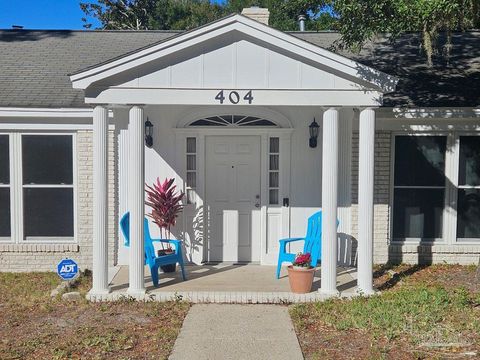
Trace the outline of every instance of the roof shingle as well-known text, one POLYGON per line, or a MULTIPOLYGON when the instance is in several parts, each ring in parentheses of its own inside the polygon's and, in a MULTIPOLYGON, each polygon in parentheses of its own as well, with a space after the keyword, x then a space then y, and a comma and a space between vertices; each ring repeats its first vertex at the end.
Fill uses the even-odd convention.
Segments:
MULTIPOLYGON (((68 75, 75 72, 166 39, 179 33, 174 31, 58 31, 2 30, 0 34, 0 107, 89 107, 84 102, 83 91, 73 89, 68 75)), ((443 57, 437 56, 434 67, 429 68, 421 51, 419 35, 414 33, 405 34, 393 43, 382 37, 368 43, 360 53, 356 54, 345 51, 338 52, 357 61, 399 78, 396 92, 385 95, 384 106, 423 107, 475 107, 480 105, 480 30, 453 34, 453 45, 449 62, 443 57)), ((340 37, 338 33, 330 32, 292 32, 291 35, 332 51, 332 46, 340 37)))

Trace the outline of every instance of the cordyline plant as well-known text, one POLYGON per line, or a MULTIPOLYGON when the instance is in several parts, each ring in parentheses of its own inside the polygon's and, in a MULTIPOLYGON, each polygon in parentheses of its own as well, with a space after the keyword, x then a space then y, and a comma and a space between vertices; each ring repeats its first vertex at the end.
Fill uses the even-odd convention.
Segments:
POLYGON ((145 183, 146 189, 147 199, 145 203, 152 209, 150 214, 147 214, 160 229, 162 238, 166 238, 170 231, 171 227, 176 224, 176 219, 184 206, 180 203, 184 195, 183 191, 177 191, 173 178, 167 179, 162 183, 158 177, 157 181, 150 186, 145 183))

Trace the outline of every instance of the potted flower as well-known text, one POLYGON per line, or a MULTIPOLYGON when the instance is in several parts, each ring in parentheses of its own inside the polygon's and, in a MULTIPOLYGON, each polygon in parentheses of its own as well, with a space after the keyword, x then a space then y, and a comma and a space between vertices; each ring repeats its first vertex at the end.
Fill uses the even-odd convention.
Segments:
POLYGON ((292 292, 297 293, 306 293, 310 292, 312 287, 315 269, 310 265, 311 261, 311 257, 310 253, 298 253, 295 258, 294 262, 288 268, 288 272, 290 287, 292 292))
MULTIPOLYGON (((149 215, 147 214, 160 229, 160 237, 163 239, 169 239, 171 232, 171 227, 175 226, 177 218, 184 206, 180 203, 185 193, 176 191, 176 185, 174 185, 174 178, 166 179, 162 184, 157 177, 157 181, 150 186, 146 185, 146 190, 147 197, 146 204, 152 209, 149 215)), ((166 247, 162 241, 162 249, 158 251, 158 256, 168 255, 174 252, 169 243, 166 247)), ((161 266, 162 271, 167 272, 174 272, 176 269, 176 264, 170 264, 168 265, 161 266)))

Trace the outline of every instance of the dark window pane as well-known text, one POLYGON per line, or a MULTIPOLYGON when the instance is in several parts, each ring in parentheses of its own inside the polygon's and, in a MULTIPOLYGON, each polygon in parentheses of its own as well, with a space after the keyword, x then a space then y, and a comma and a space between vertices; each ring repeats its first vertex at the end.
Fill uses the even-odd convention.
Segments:
POLYGON ((270 138, 270 147, 269 152, 272 153, 279 153, 279 138, 277 137, 274 137, 270 138))
POLYGON ((395 139, 395 177, 394 181, 396 186, 445 186, 445 176, 444 172, 445 164, 446 136, 397 136, 395 139))
POLYGON ((466 185, 475 186, 480 185, 480 136, 460 136, 460 148, 459 171, 459 185, 466 185))
POLYGON ((227 124, 223 123, 214 122, 202 119, 200 120, 198 120, 192 123, 191 122, 191 126, 227 126, 227 124))
POLYGON ((268 120, 262 119, 263 120, 258 120, 247 124, 245 125, 252 126, 277 126, 274 123, 268 120))
POLYGON ((279 170, 279 155, 270 155, 270 164, 269 169, 272 170, 279 170))
POLYGON ((394 196, 393 225, 393 235, 394 239, 411 238, 419 238, 430 239, 442 237, 442 214, 444 206, 444 189, 394 189, 394 196))
POLYGON ((25 237, 73 237, 74 233, 73 229, 74 225, 73 208, 73 189, 69 188, 28 188, 24 190, 24 233, 25 237))
POLYGON ((194 137, 188 137, 187 140, 187 153, 196 153, 196 138, 194 137))
POLYGON ((72 144, 72 136, 64 136, 24 135, 22 137, 23 165, 23 184, 73 184, 72 144))
POLYGON ((277 172, 270 172, 269 177, 269 187, 279 187, 279 173, 277 172))
POLYGON ((196 172, 187 172, 187 186, 192 188, 196 188, 196 172))
POLYGON ((11 222, 10 201, 10 188, 0 188, 0 237, 11 237, 11 222))
POLYGON ((196 170, 196 155, 187 155, 187 170, 196 170))
POLYGON ((8 135, 0 135, 0 184, 9 184, 9 139, 8 135))
POLYGON ((269 204, 274 205, 278 204, 279 202, 278 203, 279 194, 279 190, 277 189, 270 189, 269 192, 269 204))
POLYGON ((458 192, 457 224, 457 238, 480 238, 480 190, 476 189, 459 189, 458 192))

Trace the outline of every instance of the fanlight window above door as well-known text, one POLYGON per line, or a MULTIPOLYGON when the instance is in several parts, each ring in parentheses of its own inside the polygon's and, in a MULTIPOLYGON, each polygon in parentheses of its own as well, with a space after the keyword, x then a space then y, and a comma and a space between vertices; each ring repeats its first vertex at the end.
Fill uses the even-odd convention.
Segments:
POLYGON ((277 127, 277 124, 269 120, 263 118, 251 116, 237 115, 220 115, 218 116, 213 116, 200 119, 192 122, 189 126, 215 126, 238 127, 249 127, 254 126, 277 127))

